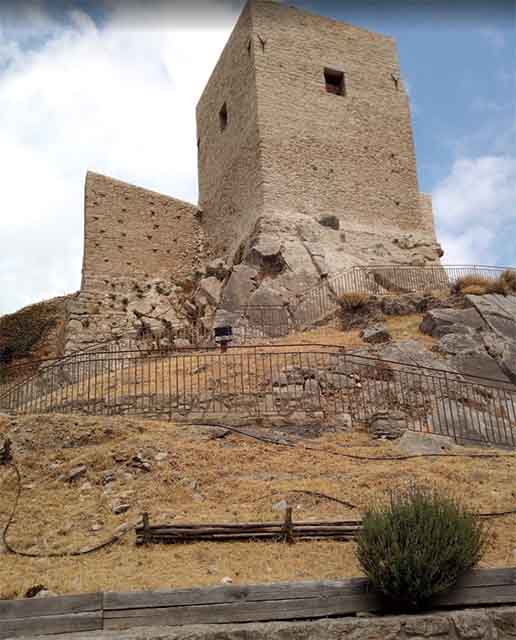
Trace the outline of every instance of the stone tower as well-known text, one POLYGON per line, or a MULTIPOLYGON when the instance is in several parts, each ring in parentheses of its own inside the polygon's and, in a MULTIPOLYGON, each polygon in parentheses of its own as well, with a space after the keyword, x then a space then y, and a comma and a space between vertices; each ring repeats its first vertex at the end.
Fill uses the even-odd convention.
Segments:
POLYGON ((249 0, 240 17, 197 105, 199 206, 94 173, 87 173, 85 188, 85 235, 81 292, 69 307, 66 352, 136 330, 142 317, 159 329, 164 321, 183 326, 195 311, 209 327, 217 310, 235 311, 248 306, 295 304, 307 289, 322 282, 325 295, 337 295, 331 276, 356 265, 437 263, 441 252, 434 233, 431 198, 418 190, 409 104, 400 76, 395 44, 391 38, 268 0, 249 0))
POLYGON ((225 253, 237 262, 253 262, 252 249, 263 235, 280 238, 285 254, 302 251, 288 243, 324 242, 327 262, 337 271, 355 264, 374 262, 411 262, 409 255, 396 255, 405 248, 424 248, 423 261, 437 258, 430 197, 419 193, 409 103, 400 74, 394 39, 267 0, 251 0, 245 7, 197 105, 199 189, 204 228, 210 238, 214 255, 225 253), (321 230, 318 221, 331 226, 321 230))

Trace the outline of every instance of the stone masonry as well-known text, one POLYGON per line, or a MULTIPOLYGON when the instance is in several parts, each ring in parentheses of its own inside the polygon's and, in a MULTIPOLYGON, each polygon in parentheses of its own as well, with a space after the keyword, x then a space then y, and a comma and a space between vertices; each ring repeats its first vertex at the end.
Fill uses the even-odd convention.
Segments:
POLYGON ((357 265, 437 263, 442 252, 435 238, 431 197, 419 192, 408 98, 400 74, 394 39, 268 0, 248 0, 197 105, 199 207, 91 172, 87 174, 85 192, 85 240, 81 291, 70 309, 67 352, 125 331, 141 313, 157 310, 174 322, 193 317, 191 305, 207 325, 218 307, 233 312, 243 305, 274 305, 293 302, 308 288, 334 274, 357 265), (156 282, 160 290, 172 290, 170 299, 162 296, 151 303, 138 289, 155 293, 156 282))
POLYGON ((194 205, 88 171, 85 186, 85 236, 81 290, 89 291, 109 289, 113 277, 134 277, 140 279, 167 277, 185 278, 194 272, 202 251, 202 231, 199 219, 199 210, 194 205))
POLYGON ((356 617, 325 619, 310 621, 295 621, 236 624, 196 625, 181 627, 145 627, 123 631, 110 631, 61 635, 62 640, 250 640, 300 640, 421 640, 425 639, 454 640, 509 640, 516 637, 516 608, 506 606, 489 609, 467 609, 459 611, 443 611, 417 615, 356 617))

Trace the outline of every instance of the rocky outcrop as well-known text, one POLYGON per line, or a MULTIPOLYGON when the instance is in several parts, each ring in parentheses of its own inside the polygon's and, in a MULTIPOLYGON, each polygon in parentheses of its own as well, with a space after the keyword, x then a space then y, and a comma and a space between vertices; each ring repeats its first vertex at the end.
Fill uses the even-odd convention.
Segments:
POLYGON ((466 295, 466 303, 470 306, 464 310, 450 309, 432 309, 425 315, 420 327, 421 331, 440 338, 437 349, 443 353, 451 355, 450 363, 452 368, 466 375, 489 378, 504 384, 516 384, 516 296, 504 296, 496 294, 466 295))
POLYGON ((460 310, 444 308, 445 309, 433 309, 428 312, 422 322, 420 328, 421 331, 434 337, 439 337, 451 333, 470 333, 485 328, 485 323, 480 315, 473 309, 466 309, 460 310))
POLYGON ((377 343, 385 343, 390 341, 391 337, 389 332, 387 328, 384 324, 378 323, 380 324, 374 324, 366 328, 360 332, 360 336, 364 342, 376 344, 377 343))
POLYGON ((236 256, 229 256, 229 262, 233 262, 233 272, 227 282, 223 297, 223 308, 235 307, 235 289, 242 288, 241 300, 250 288, 248 278, 242 283, 240 275, 233 277, 233 273, 239 273, 243 267, 254 269, 257 273, 254 277, 255 289, 259 290, 265 283, 269 289, 277 290, 285 301, 293 303, 308 289, 324 280, 353 267, 387 263, 420 265, 437 262, 441 251, 438 245, 429 243, 426 236, 420 238, 414 233, 397 233, 395 229, 390 228, 377 231, 351 225, 344 230, 340 220, 335 215, 322 215, 317 219, 307 214, 278 212, 275 216, 262 215, 257 221, 249 236, 242 238, 236 256))

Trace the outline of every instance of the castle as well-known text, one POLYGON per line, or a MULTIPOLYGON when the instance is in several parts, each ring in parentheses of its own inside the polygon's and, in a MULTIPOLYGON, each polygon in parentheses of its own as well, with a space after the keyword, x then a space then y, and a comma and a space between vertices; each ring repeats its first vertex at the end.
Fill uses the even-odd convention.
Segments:
POLYGON ((70 351, 132 328, 136 318, 145 316, 169 322, 187 322, 193 307, 207 325, 218 307, 233 311, 244 305, 267 305, 288 303, 324 278, 359 264, 423 264, 437 262, 442 252, 436 241, 430 195, 419 193, 408 97, 401 78, 394 39, 268 0, 250 0, 243 10, 198 103, 197 114, 199 202, 198 206, 89 172, 85 184, 85 236, 81 291, 70 306, 66 349, 70 351))

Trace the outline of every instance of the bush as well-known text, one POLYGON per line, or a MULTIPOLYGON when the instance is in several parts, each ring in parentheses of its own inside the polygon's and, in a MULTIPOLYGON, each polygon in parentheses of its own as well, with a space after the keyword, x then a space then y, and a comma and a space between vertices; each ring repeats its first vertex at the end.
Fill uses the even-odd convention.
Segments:
POLYGON ((475 514, 469 512, 454 498, 438 491, 414 486, 406 490, 392 492, 387 506, 376 505, 368 509, 363 520, 363 527, 357 539, 357 558, 373 587, 397 607, 412 609, 422 608, 432 597, 444 592, 453 586, 461 575, 476 564, 481 557, 485 543, 485 532, 483 524, 475 514))
POLYGON ((505 289, 507 293, 516 293, 516 270, 506 269, 501 275, 499 279, 500 282, 505 289))
POLYGON ((497 293, 503 295, 508 295, 512 293, 516 293, 516 271, 509 269, 505 269, 497 279, 494 279, 479 275, 471 275, 460 278, 453 284, 452 291, 455 293, 481 295, 492 293, 497 293))
POLYGON ((343 309, 356 311, 357 310, 365 307, 369 301, 370 297, 368 293, 356 292, 358 293, 347 293, 343 294, 338 298, 338 302, 343 309))

